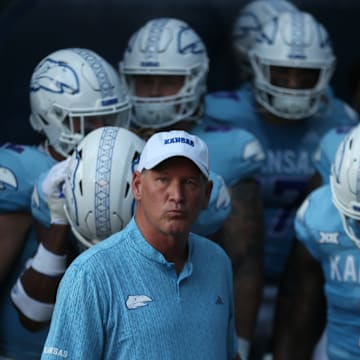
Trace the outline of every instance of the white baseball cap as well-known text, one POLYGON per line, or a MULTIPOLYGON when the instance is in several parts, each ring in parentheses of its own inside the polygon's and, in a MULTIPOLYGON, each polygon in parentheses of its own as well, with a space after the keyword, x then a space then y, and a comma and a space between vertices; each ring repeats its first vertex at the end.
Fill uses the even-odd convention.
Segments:
POLYGON ((156 133, 149 138, 141 154, 137 170, 139 171, 152 169, 163 161, 173 157, 180 156, 185 157, 193 161, 205 176, 207 179, 209 175, 209 161, 208 148, 204 141, 202 141, 199 137, 190 134, 185 131, 173 130, 174 131, 160 132, 156 133))

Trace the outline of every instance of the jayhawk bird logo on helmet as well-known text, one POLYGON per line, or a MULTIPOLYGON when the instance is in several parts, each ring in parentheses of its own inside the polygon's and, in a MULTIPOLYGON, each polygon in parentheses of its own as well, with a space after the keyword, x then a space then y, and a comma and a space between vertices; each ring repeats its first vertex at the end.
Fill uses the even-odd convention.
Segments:
POLYGON ((74 69, 70 66, 62 61, 58 61, 48 58, 40 64, 31 81, 30 90, 35 92, 41 90, 41 89, 47 91, 54 93, 64 93, 75 94, 79 92, 79 79, 74 69), (62 73, 61 82, 59 79, 59 67, 62 73))

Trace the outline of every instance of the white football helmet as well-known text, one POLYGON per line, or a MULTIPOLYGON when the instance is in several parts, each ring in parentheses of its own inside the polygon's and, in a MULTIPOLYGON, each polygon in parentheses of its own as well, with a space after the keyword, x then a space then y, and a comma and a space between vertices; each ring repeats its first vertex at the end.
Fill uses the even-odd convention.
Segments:
POLYGON ((347 234, 360 249, 359 227, 358 221, 360 221, 360 125, 358 125, 347 135, 338 148, 335 159, 331 169, 330 182, 332 193, 332 199, 335 206, 338 210, 342 219, 344 228, 347 234))
POLYGON ((49 144, 53 146, 56 151, 65 157, 70 154, 73 149, 88 132, 99 126, 119 126, 128 127, 130 119, 130 100, 126 92, 126 88, 119 77, 115 69, 106 61, 94 52, 87 49, 70 48, 56 51, 44 58, 37 66, 32 75, 30 86, 30 95, 31 111, 30 122, 34 129, 45 134, 49 144))
POLYGON ((233 29, 233 45, 237 62, 239 66, 240 74, 240 80, 245 81, 251 79, 253 74, 248 54, 257 37, 261 32, 265 24, 271 20, 275 19, 280 13, 287 11, 296 11, 297 7, 288 1, 284 0, 255 0, 247 3, 240 11, 235 21, 233 29))
POLYGON ((79 241, 79 250, 88 248, 125 227, 133 214, 135 203, 131 187, 132 177, 145 142, 132 132, 124 128, 110 127, 97 128, 91 132, 77 145, 72 154, 68 167, 64 186, 65 204, 65 213, 74 234, 79 241))
POLYGON ((119 65, 119 70, 126 80, 133 105, 134 123, 141 127, 150 128, 162 128, 184 120, 197 120, 202 116, 203 100, 206 90, 206 80, 208 69, 208 60, 206 48, 199 36, 187 23, 176 19, 168 18, 158 18, 148 22, 131 37, 122 61, 119 65), (137 97, 133 77, 135 75, 181 75, 185 77, 184 85, 176 95, 160 97, 137 97))
POLYGON ((314 115, 318 110, 334 70, 336 62, 327 32, 323 26, 315 20, 313 16, 304 12, 297 11, 293 12, 284 12, 266 24, 249 53, 254 75, 254 84, 257 101, 267 110, 277 116, 286 119, 303 119, 314 115), (271 70, 273 66, 303 69, 312 69, 319 72, 314 85, 310 88, 302 89, 293 89, 273 85, 271 78, 271 70))

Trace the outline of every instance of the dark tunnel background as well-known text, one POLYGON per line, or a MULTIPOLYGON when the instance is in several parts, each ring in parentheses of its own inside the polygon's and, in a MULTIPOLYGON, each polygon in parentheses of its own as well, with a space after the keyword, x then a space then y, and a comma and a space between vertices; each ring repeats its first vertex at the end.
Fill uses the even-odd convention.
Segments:
MULTIPOLYGON (((96 51, 116 67, 121 58, 129 37, 135 31, 146 21, 152 18, 163 16, 177 17, 186 21, 198 32, 206 44, 210 60, 210 70, 208 78, 208 91, 231 89, 236 87, 236 73, 231 46, 231 33, 234 20, 239 10, 247 1, 241 0, 108 0, 63 0, 59 1, 33 0, 8 0, 0 2, 0 73, 2 85, 0 89, 1 113, 1 122, 0 143, 8 141, 26 144, 37 142, 38 136, 29 125, 29 99, 28 92, 29 82, 33 69, 42 58, 55 50, 68 47, 84 47, 96 51)), ((292 0, 300 9, 310 12, 325 25, 332 39, 337 59, 337 68, 332 80, 332 84, 336 94, 345 100, 349 100, 348 72, 351 66, 360 56, 360 0, 292 0)))

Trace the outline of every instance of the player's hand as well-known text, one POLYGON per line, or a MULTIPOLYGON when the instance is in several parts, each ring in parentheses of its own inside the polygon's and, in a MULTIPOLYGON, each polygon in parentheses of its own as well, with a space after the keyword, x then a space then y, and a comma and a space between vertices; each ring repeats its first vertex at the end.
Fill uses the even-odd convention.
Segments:
POLYGON ((250 349, 250 341, 242 337, 238 337, 238 354, 240 359, 243 360, 248 360, 250 349))
POLYGON ((56 164, 52 167, 47 175, 44 179, 42 183, 42 190, 46 201, 50 211, 51 221, 52 224, 68 224, 64 209, 65 199, 64 201, 63 187, 65 180, 66 175, 66 171, 70 158, 67 159, 56 164))
POLYGON ((223 207, 225 208, 229 206, 231 201, 230 195, 226 185, 222 177, 218 176, 221 182, 221 186, 219 190, 218 195, 216 202, 216 208, 218 209, 223 207))

